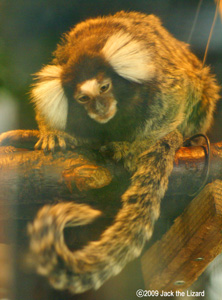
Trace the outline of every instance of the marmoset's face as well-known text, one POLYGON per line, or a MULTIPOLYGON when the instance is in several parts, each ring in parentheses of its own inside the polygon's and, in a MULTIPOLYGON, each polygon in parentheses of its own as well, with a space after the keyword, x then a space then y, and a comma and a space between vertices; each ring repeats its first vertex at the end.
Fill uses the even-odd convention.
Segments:
POLYGON ((113 90, 112 81, 110 78, 106 77, 101 73, 95 77, 78 84, 74 93, 74 100, 78 102, 82 106, 84 107, 89 117, 100 123, 106 123, 115 116, 117 109, 117 102, 114 97, 112 91, 113 90))

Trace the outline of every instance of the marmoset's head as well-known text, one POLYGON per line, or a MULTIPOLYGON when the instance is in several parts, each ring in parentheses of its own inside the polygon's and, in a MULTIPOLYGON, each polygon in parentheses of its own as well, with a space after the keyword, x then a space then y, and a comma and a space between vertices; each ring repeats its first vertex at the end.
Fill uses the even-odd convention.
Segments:
POLYGON ((115 117, 120 101, 126 101, 125 105, 130 104, 132 98, 136 98, 134 90, 142 87, 144 83, 152 79, 154 75, 154 68, 150 54, 145 44, 141 41, 136 39, 130 34, 125 32, 121 29, 112 29, 112 33, 109 37, 106 31, 104 36, 88 35, 81 32, 81 38, 71 32, 67 36, 67 41, 60 45, 55 53, 56 57, 53 62, 54 64, 45 66, 37 75, 37 82, 32 90, 32 98, 37 110, 46 120, 51 127, 62 130, 66 128, 67 122, 67 118, 70 106, 74 106, 75 113, 85 114, 89 118, 100 124, 105 124, 115 117))

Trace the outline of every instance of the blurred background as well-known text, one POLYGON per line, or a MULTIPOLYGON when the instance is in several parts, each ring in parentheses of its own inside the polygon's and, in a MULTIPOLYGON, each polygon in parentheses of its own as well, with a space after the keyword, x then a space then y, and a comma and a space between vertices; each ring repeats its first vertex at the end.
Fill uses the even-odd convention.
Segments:
MULTIPOLYGON (((69 30, 72 26, 86 18, 115 13, 120 10, 133 11, 138 11, 149 14, 154 14, 160 17, 164 26, 178 39, 190 43, 192 51, 202 60, 204 55, 216 8, 215 1, 211 0, 114 0, 37 0, 0 0, 0 133, 11 129, 33 129, 37 127, 34 117, 33 107, 29 102, 29 92, 33 74, 39 70, 44 64, 48 64, 52 58, 52 54, 63 33, 69 30), (199 13, 194 28, 193 26, 198 6, 199 13)), ((218 16, 215 25, 207 56, 206 64, 211 66, 212 72, 216 74, 219 84, 222 85, 222 28, 221 17, 218 16)), ((115 289, 120 289, 122 294, 117 294, 120 300, 134 299, 135 291, 134 278, 119 282, 118 278, 113 280, 115 289), (124 291, 131 288, 127 295, 124 291)), ((210 133, 211 141, 222 141, 222 105, 220 100, 215 115, 215 123, 210 133)), ((114 296, 108 297, 108 292, 115 293, 112 285, 108 285, 94 299, 116 299, 114 296)), ((3 261, 8 258, 8 252, 4 245, 0 247, 0 264, 2 252, 3 261)), ((66 295, 66 299, 93 299, 93 295, 76 298, 66 295)), ((141 275, 136 273, 140 287, 143 288, 141 275)), ((222 291, 218 298, 211 296, 210 300, 222 300, 222 291)), ((52 299, 64 299, 60 294, 56 293, 52 299)), ((30 295, 30 300, 39 299, 35 297, 30 295)), ((131 265, 131 274, 135 266, 131 265)), ((4 290, 0 285, 0 293, 4 290)), ((29 300, 24 296, 22 300, 29 300)), ((218 284, 222 286, 222 281, 218 284)))

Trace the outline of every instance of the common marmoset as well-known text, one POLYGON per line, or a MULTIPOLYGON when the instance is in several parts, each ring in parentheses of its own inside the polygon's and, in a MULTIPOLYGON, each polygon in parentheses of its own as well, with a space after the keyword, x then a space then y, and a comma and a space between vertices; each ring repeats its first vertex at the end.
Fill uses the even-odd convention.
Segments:
POLYGON ((37 75, 37 81, 32 90, 32 100, 35 105, 37 119, 41 135, 36 147, 53 151, 56 144, 63 149, 67 143, 76 146, 97 142, 104 148, 112 149, 116 160, 122 159, 126 168, 132 173, 131 184, 121 198, 122 206, 112 225, 104 231, 99 240, 91 242, 82 249, 72 252, 65 245, 63 233, 64 226, 73 226, 91 222, 99 213, 88 206, 71 203, 62 203, 43 207, 29 228, 31 250, 35 255, 39 273, 47 276, 54 287, 60 289, 68 289, 74 293, 79 293, 91 288, 99 288, 104 281, 121 271, 127 262, 140 255, 146 241, 152 236, 154 223, 160 214, 160 202, 167 188, 169 176, 172 170, 175 151, 181 146, 183 139, 200 132, 205 134, 212 122, 212 117, 216 102, 219 97, 219 88, 209 68, 202 65, 186 44, 176 39, 162 26, 160 21, 156 16, 133 12, 120 12, 113 15, 88 20, 77 25, 67 33, 55 51, 52 63, 44 67, 37 75))

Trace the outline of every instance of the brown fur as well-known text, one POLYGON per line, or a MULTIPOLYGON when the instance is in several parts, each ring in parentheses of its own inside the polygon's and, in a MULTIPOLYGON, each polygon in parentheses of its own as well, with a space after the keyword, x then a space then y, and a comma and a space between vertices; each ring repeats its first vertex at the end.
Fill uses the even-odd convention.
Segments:
POLYGON ((54 68, 49 67, 47 73, 43 70, 33 91, 33 101, 36 105, 37 119, 40 126, 41 136, 37 146, 45 150, 53 150, 58 137, 59 147, 64 148, 66 142, 76 145, 90 142, 92 138, 99 140, 104 147, 113 149, 115 160, 123 159, 126 168, 133 174, 131 184, 122 197, 122 207, 111 226, 103 232, 100 240, 91 242, 81 250, 70 252, 64 242, 63 231, 65 226, 73 226, 91 221, 99 213, 88 207, 75 204, 60 204, 44 207, 40 210, 33 224, 28 227, 31 240, 30 246, 39 272, 48 277, 54 288, 67 289, 74 293, 79 293, 91 288, 98 288, 107 279, 120 272, 127 262, 140 255, 143 247, 152 234, 154 223, 160 213, 160 202, 167 188, 169 176, 172 170, 175 151, 181 146, 183 138, 200 132, 205 133, 211 125, 216 102, 219 98, 219 89, 215 80, 208 67, 202 67, 202 63, 190 51, 187 45, 177 40, 162 27, 159 18, 138 13, 130 13, 120 12, 113 16, 93 19, 80 23, 65 36, 63 41, 57 48, 53 62, 58 67, 54 68), (75 102, 75 95, 84 83, 93 78, 97 80, 99 91, 100 81, 104 78, 113 81, 106 97, 96 93, 97 85, 88 100, 96 102, 79 103, 75 102), (117 113, 105 124, 98 124, 89 117, 96 114, 96 103, 103 106, 98 113, 98 120, 106 118, 101 113, 115 101, 117 102, 117 113), (55 102, 47 104, 44 96, 50 100, 51 91, 46 88, 52 84, 47 74, 50 72, 54 89, 60 91, 58 97, 52 92, 55 102), (47 112, 51 105, 54 110, 54 103, 64 109, 51 115, 47 112), (65 129, 70 135, 61 130, 66 120, 65 111, 69 102, 67 125, 65 129), (63 88, 68 93, 63 98, 63 88), (42 86, 47 90, 42 93, 42 86))

